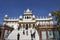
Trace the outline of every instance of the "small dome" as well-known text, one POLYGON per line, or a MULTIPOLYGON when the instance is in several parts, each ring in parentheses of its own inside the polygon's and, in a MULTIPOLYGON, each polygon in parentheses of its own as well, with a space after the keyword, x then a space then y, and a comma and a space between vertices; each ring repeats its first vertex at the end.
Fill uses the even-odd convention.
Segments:
POLYGON ((22 19, 22 16, 19 16, 20 19, 22 19))
POLYGON ((8 17, 8 15, 5 15, 5 17, 8 17))
POLYGON ((32 14, 32 11, 30 9, 26 9, 28 10, 24 11, 24 14, 32 14))
POLYGON ((33 18, 35 18, 35 15, 33 15, 33 18))
POLYGON ((50 12, 48 16, 51 16, 51 14, 50 12))
POLYGON ((31 12, 28 8, 26 11, 27 12, 31 12))

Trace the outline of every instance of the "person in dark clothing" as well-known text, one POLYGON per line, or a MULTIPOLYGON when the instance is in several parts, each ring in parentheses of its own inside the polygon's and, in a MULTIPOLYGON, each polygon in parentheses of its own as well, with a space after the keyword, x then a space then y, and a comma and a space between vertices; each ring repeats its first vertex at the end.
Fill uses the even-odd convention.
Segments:
POLYGON ((33 34, 31 34, 31 40, 33 40, 33 34))
POLYGON ((33 36, 35 39, 35 33, 34 31, 33 36))
POLYGON ((20 28, 21 27, 18 27, 18 31, 20 28))
POLYGON ((35 38, 35 31, 32 35, 31 33, 31 38, 35 38))
POLYGON ((19 40, 20 36, 19 32, 17 35, 17 40, 19 40))
POLYGON ((23 30, 23 35, 25 35, 25 30, 23 30))

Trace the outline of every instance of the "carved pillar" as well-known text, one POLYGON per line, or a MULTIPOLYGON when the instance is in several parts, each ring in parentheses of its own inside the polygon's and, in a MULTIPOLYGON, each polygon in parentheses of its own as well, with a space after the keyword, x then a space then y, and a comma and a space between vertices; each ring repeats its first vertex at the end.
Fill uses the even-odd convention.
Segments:
POLYGON ((28 23, 28 27, 29 29, 29 25, 28 23))
POLYGON ((29 28, 31 28, 31 24, 29 24, 29 28))
POLYGON ((40 40, 42 40, 42 34, 40 29, 40 40))
POLYGON ((24 25, 25 27, 26 29, 26 24, 24 25))
POLYGON ((46 29, 46 40, 48 40, 48 29, 46 29))
POLYGON ((33 26, 33 24, 31 24, 31 29, 33 26))
POLYGON ((21 24, 22 29, 23 28, 23 24, 21 24))

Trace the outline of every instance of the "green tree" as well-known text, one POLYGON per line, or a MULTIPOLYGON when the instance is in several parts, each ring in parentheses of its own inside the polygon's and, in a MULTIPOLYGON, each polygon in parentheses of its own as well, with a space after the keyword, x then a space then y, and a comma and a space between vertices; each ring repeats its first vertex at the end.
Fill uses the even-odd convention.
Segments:
POLYGON ((53 18, 54 16, 55 21, 57 21, 57 25, 59 33, 60 36, 60 10, 53 10, 52 13, 53 18))

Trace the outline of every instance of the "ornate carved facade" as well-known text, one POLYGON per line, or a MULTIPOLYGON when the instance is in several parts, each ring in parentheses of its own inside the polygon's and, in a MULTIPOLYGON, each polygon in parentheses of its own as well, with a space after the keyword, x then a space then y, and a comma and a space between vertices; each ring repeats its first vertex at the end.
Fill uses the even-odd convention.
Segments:
POLYGON ((5 38, 4 38, 5 40, 10 39, 11 40, 15 38, 17 40, 17 34, 19 33, 20 34, 20 38, 23 37, 23 40, 26 37, 26 39, 29 38, 30 40, 34 40, 34 38, 31 38, 32 36, 31 36, 31 32, 30 32, 32 30, 33 31, 32 34, 35 32, 37 32, 35 33, 35 40, 51 40, 52 39, 53 40, 53 39, 56 39, 57 40, 57 39, 59 36, 58 35, 57 27, 54 27, 55 25, 53 24, 53 18, 52 18, 51 13, 48 14, 48 17, 45 17, 43 16, 43 17, 40 17, 38 18, 38 17, 36 17, 35 15, 32 14, 32 11, 28 9, 26 11, 24 11, 24 14, 19 16, 18 18, 9 18, 8 15, 5 15, 5 17, 4 17, 4 22, 3 22, 3 25, 6 25, 12 28, 14 28, 14 30, 10 34, 8 33, 9 35, 6 37, 6 34, 7 33, 5 29, 5 36, 4 36, 5 38), (26 31, 26 34, 28 34, 29 37, 22 35, 22 33, 24 33, 25 34, 23 31, 26 31), (22 30, 24 30, 22 31, 22 30), (23 32, 21 33, 21 32, 23 32), (15 34, 16 34, 16 35, 15 34), (56 35, 57 34, 57 35, 56 35), (29 35, 30 35, 30 36, 29 35), (57 37, 56 37, 57 36, 57 37))

